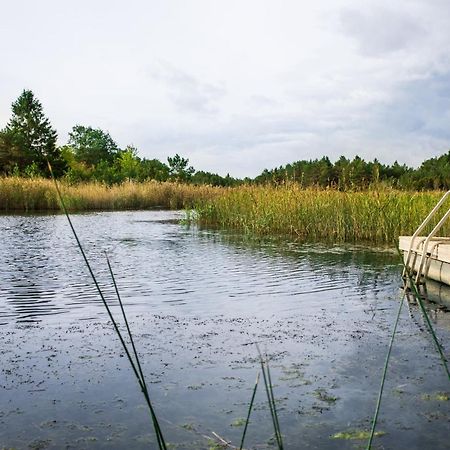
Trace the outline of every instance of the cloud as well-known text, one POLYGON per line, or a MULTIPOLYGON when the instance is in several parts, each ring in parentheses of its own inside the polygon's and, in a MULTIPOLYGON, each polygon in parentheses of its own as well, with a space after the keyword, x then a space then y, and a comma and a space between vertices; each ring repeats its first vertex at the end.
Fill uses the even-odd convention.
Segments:
POLYGON ((361 53, 367 56, 376 57, 413 47, 415 43, 426 35, 426 31, 417 18, 411 17, 404 10, 398 11, 382 8, 372 8, 368 10, 352 9, 344 9, 340 14, 340 20, 343 33, 353 38, 357 41, 361 53))
POLYGON ((404 83, 393 95, 391 102, 375 110, 373 114, 372 127, 373 131, 391 135, 410 135, 441 139, 450 140, 450 71, 442 74, 433 74, 422 79, 414 80, 404 83))
POLYGON ((282 8, 276 0, 230 0, 226 2, 168 0, 164 2, 136 0, 130 10, 101 0, 93 6, 86 0, 80 0, 69 13, 55 0, 41 0, 39 6, 23 9, 22 2, 6 2, 4 14, 13 19, 0 28, 0 45, 5 62, 0 73, 0 129, 9 117, 11 103, 24 87, 32 89, 41 101, 63 144, 73 124, 83 123, 108 130, 122 147, 133 141, 142 157, 164 159, 177 153, 189 158, 196 168, 241 176, 254 176, 263 170, 301 159, 309 159, 327 155, 333 160, 343 154, 349 158, 357 154, 367 159, 414 164, 448 150, 449 141, 450 41, 450 2, 446 0, 366 0, 323 0, 309 3, 285 0, 282 8), (91 15, 82 13, 87 8, 94 8, 91 15))
POLYGON ((151 72, 152 78, 164 85, 171 100, 181 111, 188 111, 197 114, 212 114, 218 111, 218 102, 226 93, 225 87, 201 81, 184 71, 166 62, 160 62, 151 72))

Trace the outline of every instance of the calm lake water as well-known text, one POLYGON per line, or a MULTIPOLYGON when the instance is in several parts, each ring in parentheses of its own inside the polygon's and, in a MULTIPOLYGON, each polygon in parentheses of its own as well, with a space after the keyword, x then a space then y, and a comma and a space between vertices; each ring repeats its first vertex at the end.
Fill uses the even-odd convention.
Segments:
MULTIPOLYGON (((78 214, 72 218, 94 269, 118 317, 119 310, 108 274, 104 251, 110 257, 142 361, 165 439, 179 449, 210 449, 214 432, 238 446, 256 374, 259 369, 255 341, 270 357, 281 428, 287 449, 363 449, 365 441, 335 439, 337 433, 368 429, 374 410, 385 356, 401 292, 399 263, 395 251, 357 246, 327 246, 268 240, 250 240, 235 234, 189 228, 177 222, 184 213, 157 211, 78 214)), ((136 382, 76 246, 64 215, 9 215, 0 217, 0 448, 33 449, 141 449, 156 448, 149 415, 136 382)), ((386 383, 378 430, 385 434, 377 438, 374 449, 448 449, 450 422, 449 383, 417 306, 412 303, 403 309, 386 383)), ((262 384, 258 391, 245 448, 274 448, 271 421, 262 384)), ((431 302, 428 306, 437 334, 448 352, 450 315, 431 302)))

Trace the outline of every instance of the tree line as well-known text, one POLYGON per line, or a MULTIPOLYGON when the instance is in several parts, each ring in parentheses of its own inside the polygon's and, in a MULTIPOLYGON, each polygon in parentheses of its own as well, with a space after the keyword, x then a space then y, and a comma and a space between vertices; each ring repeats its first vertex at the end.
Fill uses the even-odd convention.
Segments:
POLYGON ((333 187, 342 190, 365 189, 376 184, 383 183, 399 189, 418 190, 429 190, 433 189, 450 190, 450 152, 437 157, 429 159, 423 162, 419 168, 415 169, 396 163, 389 165, 382 164, 376 158, 370 163, 356 155, 352 160, 342 156, 333 164, 327 156, 320 159, 298 161, 270 170, 265 170, 253 180, 257 183, 271 183, 278 184, 288 182, 296 182, 303 186, 333 187))
POLYGON ((0 130, 0 174, 30 177, 50 177, 47 161, 51 164, 54 174, 58 177, 63 177, 70 182, 95 181, 111 184, 120 183, 128 180, 139 181, 149 180, 186 182, 198 184, 209 184, 219 186, 231 186, 240 181, 229 176, 223 177, 218 174, 196 170, 189 164, 189 160, 177 154, 167 158, 167 164, 155 159, 140 158, 138 151, 132 144, 121 149, 108 132, 91 126, 75 125, 69 134, 68 142, 62 146, 57 146, 57 133, 44 113, 42 105, 30 90, 24 90, 17 100, 12 105, 12 116, 4 129, 0 130))
POLYGON ((69 135, 68 142, 62 146, 57 146, 57 133, 44 113, 42 105, 30 90, 24 90, 17 100, 12 104, 12 116, 4 129, 0 130, 0 174, 30 177, 40 176, 49 177, 47 159, 51 164, 56 177, 64 177, 68 182, 96 181, 108 184, 120 183, 128 180, 139 181, 153 180, 160 181, 171 181, 219 186, 232 186, 244 183, 249 184, 272 184, 297 183, 303 186, 333 187, 341 190, 364 189, 379 183, 389 184, 395 188, 420 190, 431 189, 450 189, 450 152, 435 158, 424 161, 420 167, 415 169, 396 163, 389 165, 382 164, 376 159, 368 163, 357 155, 351 160, 342 156, 333 164, 327 156, 320 159, 298 161, 270 170, 266 169, 254 179, 246 178, 242 180, 229 176, 223 177, 217 174, 203 171, 197 171, 189 164, 189 160, 177 154, 167 158, 167 163, 154 159, 141 158, 135 146, 129 145, 123 149, 119 147, 108 132, 91 126, 75 125, 69 135))

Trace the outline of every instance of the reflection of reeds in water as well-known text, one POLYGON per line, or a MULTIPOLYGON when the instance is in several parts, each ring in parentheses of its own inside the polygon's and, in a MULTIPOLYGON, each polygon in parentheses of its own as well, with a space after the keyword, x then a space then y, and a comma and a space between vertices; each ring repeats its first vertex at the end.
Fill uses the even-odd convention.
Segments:
MULTIPOLYGON (((253 234, 266 235, 289 235, 299 239, 324 240, 335 242, 346 242, 369 241, 376 243, 391 243, 401 235, 412 234, 423 219, 441 196, 442 192, 411 192, 395 190, 387 187, 357 192, 343 192, 332 189, 303 189, 295 184, 276 186, 243 186, 222 191, 221 194, 197 208, 198 219, 201 224, 240 230, 253 234)), ((450 228, 442 232, 449 232, 450 228)))

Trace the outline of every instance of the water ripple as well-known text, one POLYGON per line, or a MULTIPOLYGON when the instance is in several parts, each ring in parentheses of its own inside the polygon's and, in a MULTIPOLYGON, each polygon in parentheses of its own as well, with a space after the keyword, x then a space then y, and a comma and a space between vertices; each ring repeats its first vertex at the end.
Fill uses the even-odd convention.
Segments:
MULTIPOLYGON (((363 302, 365 297, 377 297, 392 288, 392 275, 397 269, 391 258, 384 253, 319 246, 302 246, 294 244, 280 249, 276 243, 248 243, 239 238, 212 232, 186 228, 176 223, 183 213, 160 211, 141 212, 101 213, 73 215, 73 221, 94 270, 109 302, 116 304, 115 294, 105 260, 104 251, 108 252, 122 297, 131 311, 135 309, 141 311, 178 307, 192 313, 199 311, 222 312, 253 311, 257 313, 294 310, 300 308, 299 300, 320 303, 335 302, 337 296, 345 301, 363 302)), ((45 316, 75 314, 81 318, 97 316, 102 305, 63 215, 19 216, 0 216, 0 229, 4 245, 0 250, 0 296, 3 300, 0 311, 0 322, 17 321, 39 321, 45 316)))

